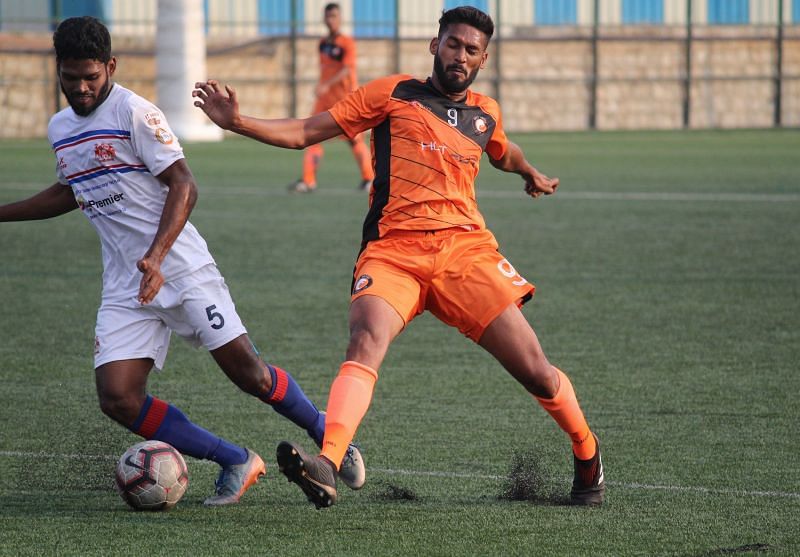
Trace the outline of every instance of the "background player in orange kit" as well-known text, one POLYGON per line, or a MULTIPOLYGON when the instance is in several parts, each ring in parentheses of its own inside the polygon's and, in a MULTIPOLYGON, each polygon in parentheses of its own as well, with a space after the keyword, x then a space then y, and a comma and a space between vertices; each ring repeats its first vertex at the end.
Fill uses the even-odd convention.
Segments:
MULTIPOLYGON (((356 60, 356 48, 354 39, 340 33, 341 21, 341 9, 337 3, 328 3, 324 10, 324 22, 330 33, 319 42, 320 66, 320 78, 315 90, 316 99, 313 109, 313 115, 326 111, 357 87, 356 60)), ((324 154, 324 150, 322 144, 315 144, 306 149, 303 160, 303 173, 301 179, 289 185, 289 191, 309 194, 317 188, 316 173, 324 154)), ((371 164, 370 154, 360 134, 352 138, 342 137, 351 144, 352 151, 361 173, 359 189, 368 191, 371 187, 374 174, 371 164)))
POLYGON ((372 128, 375 178, 363 231, 363 242, 354 272, 349 315, 350 337, 345 359, 329 393, 323 447, 319 456, 308 455, 297 445, 282 441, 277 450, 281 472, 298 485, 319 509, 336 502, 337 465, 369 407, 379 368, 392 341, 414 317, 427 309, 443 322, 455 327, 494 356, 555 420, 572 440, 574 475, 571 496, 573 504, 601 505, 605 486, 599 443, 587 423, 568 376, 550 364, 519 306, 532 297, 534 289, 503 256, 477 208, 474 183, 484 151, 495 168, 522 176, 525 192, 534 198, 555 193, 560 180, 540 174, 526 159, 520 148, 506 138, 497 101, 468 89, 488 58, 487 48, 495 26, 489 16, 473 7, 459 7, 445 12, 440 19, 438 36, 430 42, 430 53, 434 56, 433 73, 425 82, 402 74, 379 79, 358 89, 329 110, 306 119, 265 120, 239 115, 236 92, 228 86, 223 93, 215 80, 195 85, 196 104, 220 127, 279 147, 302 148, 343 133, 350 137, 372 128))

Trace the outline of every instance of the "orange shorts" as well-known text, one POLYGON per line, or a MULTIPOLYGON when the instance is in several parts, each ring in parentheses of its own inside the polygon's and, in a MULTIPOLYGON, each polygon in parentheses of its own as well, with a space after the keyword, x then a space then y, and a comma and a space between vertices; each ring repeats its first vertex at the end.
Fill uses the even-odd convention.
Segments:
POLYGON ((488 325, 512 303, 523 304, 532 297, 535 287, 518 274, 512 265, 497 251, 498 245, 492 233, 487 230, 466 231, 460 227, 434 231, 391 231, 387 236, 369 243, 356 262, 351 301, 365 295, 375 295, 387 301, 407 323, 427 309, 443 322, 456 328, 469 338, 477 342, 488 325))

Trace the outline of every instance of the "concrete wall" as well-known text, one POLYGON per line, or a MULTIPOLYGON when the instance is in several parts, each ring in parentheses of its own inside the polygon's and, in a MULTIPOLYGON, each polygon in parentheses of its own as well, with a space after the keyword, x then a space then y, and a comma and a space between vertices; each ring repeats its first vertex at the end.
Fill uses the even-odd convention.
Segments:
MULTIPOLYGON (((579 130, 588 128, 591 110, 593 57, 590 29, 547 29, 505 38, 498 50, 498 44, 491 45, 489 63, 474 85, 477 90, 494 96, 499 90, 505 127, 510 131, 579 130), (501 80, 496 81, 496 59, 500 58, 501 80)), ((683 126, 685 47, 681 28, 603 28, 597 47, 596 127, 600 129, 669 129, 683 126)), ((774 119, 776 51, 773 28, 702 27, 696 30, 692 49, 691 128, 770 127, 774 119)), ((0 34, 0 138, 43 137, 47 123, 59 101, 49 33, 0 34)), ((269 39, 240 43, 209 37, 207 75, 230 83, 238 89, 243 112, 264 117, 286 117, 293 103, 290 44, 284 39, 269 39)), ((156 102, 154 41, 140 38, 115 38, 115 52, 118 58, 117 81, 156 102)), ((800 127, 800 26, 786 26, 783 47, 782 119, 785 126, 800 127)), ((302 38, 297 43, 297 85, 294 100, 298 117, 310 114, 313 89, 317 76, 317 38, 302 38)), ((394 72, 396 46, 391 40, 359 40, 358 66, 361 82, 394 72)), ((402 72, 426 78, 433 65, 426 38, 400 41, 399 66, 402 72)))

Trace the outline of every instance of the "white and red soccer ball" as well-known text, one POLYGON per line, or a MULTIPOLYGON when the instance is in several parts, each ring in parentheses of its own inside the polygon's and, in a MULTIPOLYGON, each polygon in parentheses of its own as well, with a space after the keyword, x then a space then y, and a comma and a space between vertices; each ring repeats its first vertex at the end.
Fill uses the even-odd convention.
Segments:
POLYGON ((150 440, 141 442, 131 447, 120 457, 116 469, 116 486, 122 498, 134 509, 156 511, 170 509, 182 498, 188 486, 188 469, 182 456, 173 446, 160 441, 150 440))

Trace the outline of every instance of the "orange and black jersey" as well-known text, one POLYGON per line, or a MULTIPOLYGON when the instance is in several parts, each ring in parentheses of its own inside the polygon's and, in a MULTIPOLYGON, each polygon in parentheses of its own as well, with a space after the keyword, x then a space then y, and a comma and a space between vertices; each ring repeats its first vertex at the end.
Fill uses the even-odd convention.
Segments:
POLYGON ((330 86, 329 90, 318 100, 322 105, 328 108, 357 88, 356 58, 356 46, 353 38, 340 34, 333 37, 325 37, 319 43, 319 50, 320 72, 319 83, 325 83, 329 81, 344 68, 348 69, 347 76, 330 86))
POLYGON ((484 150, 494 159, 500 159, 506 152, 508 141, 502 127, 499 107, 495 99, 469 91, 461 102, 452 101, 434 88, 430 80, 422 81, 406 75, 396 75, 373 81, 358 89, 330 109, 330 113, 349 138, 372 128, 371 146, 376 177, 370 199, 370 208, 364 224, 363 241, 367 242, 381 237, 391 230, 435 230, 461 226, 473 229, 485 229, 485 223, 477 207, 474 182, 479 170, 480 159, 484 150))

